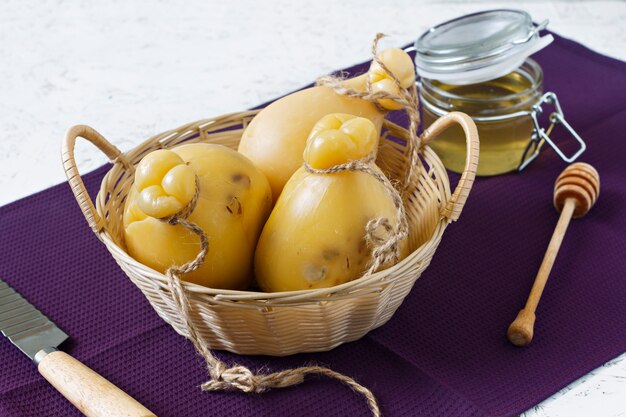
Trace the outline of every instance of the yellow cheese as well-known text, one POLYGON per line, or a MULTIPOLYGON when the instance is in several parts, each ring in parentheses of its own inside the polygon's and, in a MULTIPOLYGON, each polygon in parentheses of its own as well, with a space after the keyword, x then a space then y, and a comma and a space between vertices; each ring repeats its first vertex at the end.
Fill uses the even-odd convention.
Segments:
MULTIPOLYGON (((384 51, 379 54, 379 58, 387 68, 396 78, 399 81, 401 88, 407 89, 413 85, 415 81, 415 74, 413 62, 409 55, 401 49, 397 48, 392 48, 384 51)), ((400 96, 400 90, 393 79, 383 69, 378 62, 373 61, 368 73, 369 82, 371 83, 372 91, 377 92, 382 91, 396 96, 400 96)), ((378 103, 389 110, 396 110, 401 108, 401 105, 390 99, 381 99, 378 103)))
MULTIPOLYGON (((337 94, 331 88, 319 86, 303 90, 281 98, 263 109, 251 122, 244 132, 238 150, 248 157, 265 174, 271 185, 275 201, 291 175, 303 164, 302 155, 308 135, 317 121, 327 114, 338 113, 345 113, 369 119, 375 125, 376 131, 379 135, 386 112, 370 102, 337 94)), ((413 84, 415 77, 414 67, 411 59, 403 50, 395 48, 381 52, 379 56, 385 65, 399 80, 403 88, 407 88, 413 84)), ((374 91, 384 91, 394 94, 398 94, 398 88, 380 66, 374 62, 369 72, 358 77, 342 82, 345 87, 361 92, 365 92, 369 81, 374 91)), ((386 109, 397 109, 400 105, 390 100, 380 100, 379 104, 386 109)))
POLYGON ((137 167, 134 183, 126 200, 123 219, 125 240, 129 254, 142 263, 163 273, 172 265, 181 265, 194 259, 200 250, 199 237, 180 225, 170 225, 157 219, 175 214, 191 201, 195 192, 195 179, 198 178, 199 195, 195 209, 187 219, 202 228, 208 237, 209 249, 203 265, 197 270, 183 277, 187 281, 214 288, 244 289, 249 285, 254 251, 260 231, 271 209, 272 204, 270 187, 265 177, 247 158, 227 147, 213 144, 189 144, 166 150, 155 151, 145 157, 137 167))
MULTIPOLYGON (((360 277, 367 270, 371 257, 371 247, 365 237, 365 227, 370 220, 381 217, 388 218, 395 227, 396 209, 391 198, 381 183, 368 173, 349 171, 330 174, 310 174, 302 166, 289 180, 278 200, 261 234, 255 256, 255 272, 258 283, 263 290, 272 292, 331 287, 360 277)), ((345 114, 325 116, 314 128, 304 153, 304 160, 315 169, 323 169, 352 160, 361 159, 375 151, 378 143, 378 137, 375 126, 371 121, 345 114)), ((401 244, 401 258, 407 255, 406 238, 401 244)), ((373 161, 370 166, 382 174, 373 161)))

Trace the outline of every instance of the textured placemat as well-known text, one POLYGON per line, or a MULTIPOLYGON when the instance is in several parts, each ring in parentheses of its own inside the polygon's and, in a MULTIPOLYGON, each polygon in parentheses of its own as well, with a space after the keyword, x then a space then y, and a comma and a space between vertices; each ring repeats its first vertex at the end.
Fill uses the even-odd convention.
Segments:
MULTIPOLYGON (((565 165, 548 149, 524 173, 478 179, 460 221, 448 228, 435 258, 393 318, 385 325, 361 339, 327 353, 295 355, 287 358, 243 357, 223 352, 220 357, 255 368, 263 366, 276 370, 309 362, 321 363, 355 378, 375 392, 385 416, 508 416, 526 410, 574 380, 626 350, 626 215, 626 180, 624 121, 626 117, 626 64, 599 55, 575 43, 557 36, 554 44, 535 56, 545 71, 545 89, 557 92, 568 119, 589 144, 582 159, 598 167, 603 185, 599 201, 586 218, 572 222, 539 308, 535 339, 528 349, 513 348, 505 339, 505 332, 527 295, 558 217, 551 203, 553 181, 565 165)), ((162 322, 91 232, 66 183, 0 208, 0 275, 72 336, 62 348, 86 363, 162 417, 211 415, 238 416, 369 415, 364 400, 336 381, 313 377, 301 386, 257 395, 200 392, 199 385, 207 379, 203 362, 187 341, 162 322)), ((6 340, 0 338, 0 416, 76 416, 81 415, 39 376, 33 364, 6 340)), ((93 197, 107 166, 83 177, 93 197)), ((559 129, 554 134, 565 141, 565 150, 573 151, 573 145, 559 129)), ((347 69, 353 73, 365 71, 364 64, 347 69)))

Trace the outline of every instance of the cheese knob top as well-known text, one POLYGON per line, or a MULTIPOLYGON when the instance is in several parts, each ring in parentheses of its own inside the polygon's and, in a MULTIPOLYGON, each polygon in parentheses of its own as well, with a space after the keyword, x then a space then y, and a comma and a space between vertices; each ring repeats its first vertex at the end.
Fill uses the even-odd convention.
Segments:
POLYGON ((196 175, 192 168, 186 164, 180 156, 170 150, 157 150, 145 156, 138 165, 135 174, 135 185, 139 194, 137 201, 138 208, 148 216, 159 218, 171 216, 181 211, 194 198, 196 183, 196 175))
POLYGON ((347 114, 336 113, 325 116, 316 123, 309 136, 303 155, 305 162, 315 169, 325 169, 352 161, 361 159, 371 154, 375 154, 378 144, 378 136, 376 128, 372 122, 368 119, 347 114))
MULTIPOLYGON (((398 80, 402 88, 406 89, 412 86, 415 81, 415 70, 413 62, 410 56, 404 50, 397 48, 392 48, 383 51, 377 55, 386 67, 398 80)), ((373 92, 377 92, 381 91, 398 96, 400 95, 400 89, 394 81, 383 69, 378 62, 373 61, 368 72, 368 77, 373 92)), ((401 108, 402 106, 396 102, 390 99, 384 99, 377 101, 381 106, 389 110, 396 110, 401 108)))

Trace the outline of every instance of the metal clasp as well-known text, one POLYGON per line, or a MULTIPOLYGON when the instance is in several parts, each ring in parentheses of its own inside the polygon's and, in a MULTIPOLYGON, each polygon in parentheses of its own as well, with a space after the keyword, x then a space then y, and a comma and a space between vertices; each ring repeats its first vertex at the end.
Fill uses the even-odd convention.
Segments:
POLYGON ((565 162, 570 163, 576 160, 586 149, 586 145, 583 140, 565 119, 564 115, 555 92, 547 92, 541 98, 538 103, 534 105, 530 114, 534 126, 530 141, 525 150, 517 171, 521 171, 536 159, 543 144, 547 142, 554 150, 565 162), (580 148, 571 156, 567 157, 549 136, 554 128, 557 124, 562 124, 576 140, 580 144, 580 148), (542 104, 549 104, 553 105, 555 110, 550 116, 550 124, 547 130, 541 127, 538 120, 538 115, 543 114, 542 104))
POLYGON ((532 30, 530 31, 529 32, 525 38, 514 41, 514 42, 511 43, 515 45, 526 43, 542 30, 546 28, 549 23, 549 19, 546 19, 540 23, 536 26, 533 26, 532 30))

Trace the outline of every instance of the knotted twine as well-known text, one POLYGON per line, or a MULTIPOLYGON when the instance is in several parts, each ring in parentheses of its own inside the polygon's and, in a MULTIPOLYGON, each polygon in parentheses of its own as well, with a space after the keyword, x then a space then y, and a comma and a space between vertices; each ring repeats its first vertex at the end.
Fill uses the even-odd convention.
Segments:
POLYGON ((422 146, 417 134, 418 125, 420 121, 417 90, 414 82, 408 89, 403 88, 397 77, 393 74, 379 57, 377 51, 378 42, 387 35, 381 33, 377 33, 372 43, 371 52, 374 60, 391 79, 399 91, 399 95, 395 95, 384 91, 372 91, 371 80, 367 80, 366 91, 359 91, 345 87, 343 77, 329 76, 319 77, 316 82, 316 86, 325 86, 331 88, 338 94, 347 96, 372 102, 381 112, 385 113, 389 111, 380 105, 378 101, 384 99, 391 100, 401 105, 401 109, 406 112, 409 120, 408 132, 409 134, 409 139, 406 144, 408 156, 405 163, 405 171, 403 176, 402 191, 403 196, 412 182, 420 150, 422 146))
POLYGON ((376 156, 372 154, 362 159, 336 165, 326 169, 315 169, 305 162, 304 166, 307 171, 314 174, 323 175, 338 173, 343 171, 362 172, 372 176, 381 183, 392 199, 396 210, 396 227, 394 228, 388 218, 381 217, 369 220, 365 227, 365 237, 369 245, 373 247, 371 261, 367 270, 362 277, 371 275, 388 262, 397 262, 399 258, 399 244, 408 236, 408 225, 402 197, 385 175, 372 166, 376 156), (378 233, 380 228, 384 229, 385 235, 381 237, 378 233))
MULTIPOLYGON (((200 386, 205 391, 239 390, 248 393, 261 393, 273 388, 281 388, 293 386, 303 382, 306 375, 319 374, 337 379, 365 397, 372 414, 376 417, 380 417, 380 411, 376 400, 372 392, 352 378, 322 366, 307 366, 266 374, 256 374, 244 366, 236 364, 230 367, 214 355, 204 342, 191 316, 191 306, 181 279, 184 275, 195 271, 202 265, 209 250, 209 242, 205 232, 188 218, 196 206, 199 194, 199 181, 196 176, 194 196, 191 201, 176 214, 159 219, 171 225, 180 225, 199 237, 201 250, 193 260, 182 265, 170 267, 166 272, 170 293, 188 334, 188 338, 207 363, 208 372, 211 379, 200 386)), ((384 263, 397 261, 399 256, 399 244, 408 234, 408 226, 402 196, 381 172, 372 167, 375 153, 362 159, 320 170, 315 169, 305 164, 305 170, 317 174, 330 174, 346 171, 359 171, 371 175, 382 184, 391 197, 397 210, 395 228, 387 218, 371 219, 366 226, 366 238, 373 248, 371 264, 363 276, 369 276, 378 270, 384 263), (381 227, 386 231, 387 239, 376 234, 381 227)), ((339 94, 371 101, 378 106, 379 99, 391 99, 402 105, 410 120, 407 148, 410 153, 409 162, 405 169, 405 179, 403 189, 405 191, 413 172, 413 162, 417 155, 417 127, 419 120, 417 109, 417 98, 414 84, 408 91, 401 87, 399 80, 392 74, 377 56, 377 43, 385 35, 377 34, 373 42, 372 50, 373 58, 400 89, 400 97, 384 92, 372 92, 369 81, 366 92, 359 92, 343 87, 340 78, 328 77, 321 78, 316 84, 331 87, 339 94)))

